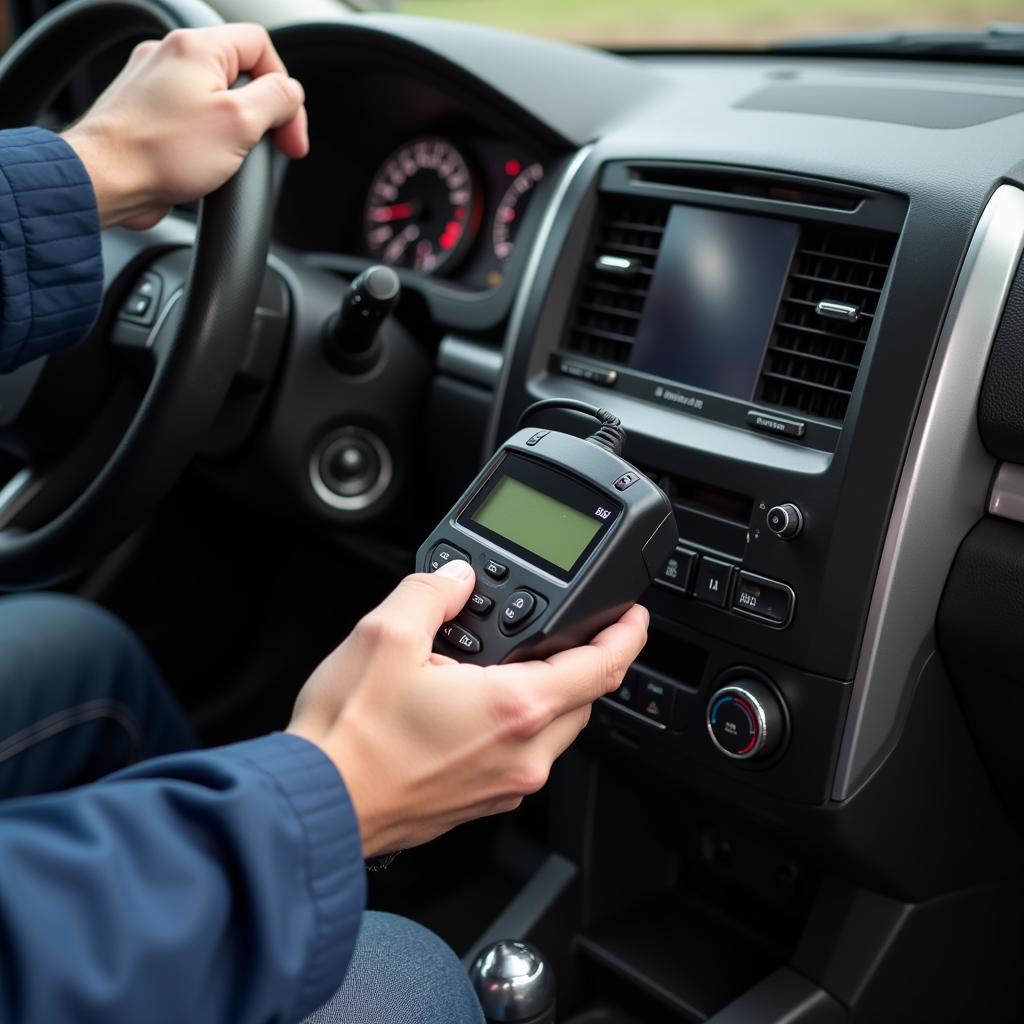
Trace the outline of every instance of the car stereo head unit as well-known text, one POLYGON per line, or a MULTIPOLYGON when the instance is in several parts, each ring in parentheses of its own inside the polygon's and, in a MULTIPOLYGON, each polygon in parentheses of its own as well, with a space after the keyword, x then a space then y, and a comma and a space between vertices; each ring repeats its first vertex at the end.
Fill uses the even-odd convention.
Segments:
POLYGON ((681 412, 821 451, 833 452, 854 397, 861 364, 869 358, 875 326, 882 313, 889 269, 906 210, 902 197, 839 185, 823 186, 787 175, 736 175, 724 169, 715 179, 722 189, 691 187, 689 174, 705 181, 710 169, 615 161, 601 171, 595 213, 576 274, 575 285, 560 338, 552 338, 548 366, 551 371, 681 412))
POLYGON ((799 226, 793 221, 677 204, 671 208, 628 365, 635 370, 733 398, 751 401, 757 386, 766 347, 797 242, 799 226))

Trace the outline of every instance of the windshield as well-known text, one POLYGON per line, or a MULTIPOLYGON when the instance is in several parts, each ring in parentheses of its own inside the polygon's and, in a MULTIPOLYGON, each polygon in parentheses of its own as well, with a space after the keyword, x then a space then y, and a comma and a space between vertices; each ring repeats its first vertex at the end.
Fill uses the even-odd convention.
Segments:
POLYGON ((984 29, 989 23, 1021 19, 1021 0, 393 0, 385 5, 407 13, 476 22, 569 41, 619 49, 639 48, 662 50, 708 47, 734 49, 765 45, 823 35, 889 31, 895 29, 984 29))

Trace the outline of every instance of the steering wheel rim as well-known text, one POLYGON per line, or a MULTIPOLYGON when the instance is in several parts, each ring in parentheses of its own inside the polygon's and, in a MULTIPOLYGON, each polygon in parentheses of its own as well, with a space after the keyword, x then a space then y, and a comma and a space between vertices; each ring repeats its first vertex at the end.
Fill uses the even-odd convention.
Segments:
MULTIPOLYGON (((139 526, 184 471, 219 410, 243 356, 266 265, 273 186, 272 151, 266 138, 251 152, 233 178, 202 201, 188 275, 173 316, 165 316, 157 328, 174 334, 152 350, 161 353, 141 403, 114 451, 89 485, 45 524, 24 532, 14 527, 0 529, 0 591, 50 585, 85 569, 139 526)), ((160 36, 173 29, 217 25, 223 20, 200 0, 73 0, 42 17, 0 59, 0 112, 8 125, 33 122, 78 66, 117 41, 144 36, 160 36), (45 69, 64 68, 59 78, 45 69)))

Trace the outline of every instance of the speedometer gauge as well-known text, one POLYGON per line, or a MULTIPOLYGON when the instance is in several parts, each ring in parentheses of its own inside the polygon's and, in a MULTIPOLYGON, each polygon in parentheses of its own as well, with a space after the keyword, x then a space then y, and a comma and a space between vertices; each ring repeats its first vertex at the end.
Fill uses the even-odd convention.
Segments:
POLYGON ((480 212, 471 174, 463 156, 450 142, 438 137, 423 137, 403 145, 387 158, 374 177, 368 194, 365 218, 365 238, 369 253, 387 264, 406 267, 429 273, 451 266, 466 252, 479 225, 480 212))
POLYGON ((492 225, 492 243, 495 256, 501 263, 508 258, 514 247, 514 237, 526 205, 527 197, 543 175, 543 166, 539 163, 534 163, 518 173, 504 194, 498 205, 492 225))

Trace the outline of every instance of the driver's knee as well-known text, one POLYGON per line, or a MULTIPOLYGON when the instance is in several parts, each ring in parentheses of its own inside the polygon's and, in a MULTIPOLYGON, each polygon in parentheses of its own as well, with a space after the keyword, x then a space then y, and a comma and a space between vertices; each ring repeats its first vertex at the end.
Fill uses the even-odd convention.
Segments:
POLYGON ((97 606, 67 595, 35 594, 0 598, 0 797, 51 791, 87 781, 144 758, 190 746, 193 742, 192 731, 142 644, 120 620, 97 606))
POLYGON ((307 1019, 305 1024, 484 1024, 483 1014, 467 975, 453 951, 432 932, 410 920, 386 913, 367 912, 364 916, 356 948, 343 984, 331 1000, 307 1019))

